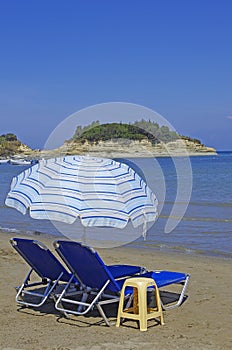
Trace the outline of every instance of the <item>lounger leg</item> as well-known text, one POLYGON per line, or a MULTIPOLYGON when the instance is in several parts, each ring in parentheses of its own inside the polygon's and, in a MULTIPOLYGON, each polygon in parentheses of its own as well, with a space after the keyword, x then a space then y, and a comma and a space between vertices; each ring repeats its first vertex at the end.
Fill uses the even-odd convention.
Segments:
POLYGON ((20 288, 16 296, 16 302, 23 305, 27 306, 38 307, 42 306, 51 294, 57 285, 61 278, 63 274, 64 273, 61 273, 56 281, 56 282, 49 281, 43 294, 42 293, 38 293, 32 290, 25 290, 26 287, 32 287, 39 286, 43 283, 37 282, 33 283, 30 285, 28 285, 28 281, 30 280, 30 276, 33 270, 34 269, 31 269, 26 278, 24 282, 20 288), (23 293, 30 295, 37 298, 40 298, 40 302, 36 303, 31 303, 20 300, 19 299, 23 293))
POLYGON ((17 292, 16 297, 15 299, 17 303, 21 304, 25 304, 27 306, 23 301, 19 300, 24 289, 30 279, 30 277, 33 271, 33 269, 31 268, 26 277, 22 285, 18 288, 16 288, 17 292))
POLYGON ((62 292, 59 296, 57 300, 56 299, 55 308, 60 311, 61 311, 65 314, 66 318, 68 316, 65 311, 68 311, 66 310, 65 310, 62 305, 62 299, 64 296, 66 292, 71 284, 71 283, 74 278, 74 276, 71 276, 70 280, 69 281, 66 285, 62 292), (62 307, 59 307, 59 303, 62 306, 62 307))
POLYGON ((107 318, 102 308, 99 304, 98 302, 96 305, 98 310, 100 314, 104 320, 106 324, 106 325, 110 327, 111 326, 110 323, 107 318))
MULTIPOLYGON (((63 312, 68 314, 69 313, 79 315, 84 315, 88 313, 94 306, 98 304, 98 299, 100 298, 110 281, 108 280, 101 289, 91 303, 86 303, 82 301, 70 300, 72 299, 65 298, 65 294, 74 276, 72 276, 72 277, 63 291, 60 296, 59 296, 55 305, 56 309, 63 312), (81 306, 81 310, 85 306, 87 308, 83 311, 76 311, 65 308, 62 305, 62 301, 71 304, 76 305, 81 306), (60 303, 62 307, 59 306, 60 303)), ((106 317, 103 311, 104 310, 101 310, 101 316, 103 312, 104 316, 103 315, 104 321, 106 317)), ((91 290, 87 291, 87 297, 91 292, 91 290)))
POLYGON ((162 301, 161 299, 161 304, 164 311, 169 310, 177 307, 180 306, 184 298, 186 289, 187 289, 188 284, 189 282, 190 276, 189 274, 186 278, 184 285, 179 298, 178 301, 174 304, 169 306, 165 306, 162 301))
MULTIPOLYGON (((81 302, 84 303, 86 302, 88 297, 88 293, 86 292, 84 292, 81 299, 81 302)), ((77 311, 80 312, 82 311, 83 307, 84 306, 80 304, 78 307, 77 311)))

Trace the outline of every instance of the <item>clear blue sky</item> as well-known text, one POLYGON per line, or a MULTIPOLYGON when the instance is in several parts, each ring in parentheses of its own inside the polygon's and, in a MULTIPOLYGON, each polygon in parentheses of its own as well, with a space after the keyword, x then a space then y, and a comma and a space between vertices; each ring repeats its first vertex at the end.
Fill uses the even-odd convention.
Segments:
POLYGON ((104 0, 39 0, 35 1, 27 0, 0 0, 0 134, 12 132, 31 147, 42 147, 52 130, 69 115, 81 109, 98 103, 116 101, 129 102, 143 105, 156 111, 168 120, 181 134, 201 139, 203 143, 221 150, 232 150, 232 1, 228 0, 104 0))

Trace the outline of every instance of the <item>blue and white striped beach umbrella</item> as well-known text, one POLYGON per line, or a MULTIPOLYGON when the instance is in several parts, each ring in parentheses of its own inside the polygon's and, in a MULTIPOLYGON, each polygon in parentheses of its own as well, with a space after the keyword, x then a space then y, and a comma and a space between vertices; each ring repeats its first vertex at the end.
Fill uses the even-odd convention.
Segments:
POLYGON ((98 226, 124 228, 130 220, 135 228, 143 223, 143 234, 145 237, 146 231, 146 223, 155 221, 157 214, 157 199, 145 182, 133 169, 126 164, 115 161, 111 159, 104 159, 85 156, 66 156, 45 160, 41 160, 33 166, 27 169, 12 180, 11 189, 8 194, 5 202, 7 206, 15 208, 25 215, 29 209, 30 217, 37 219, 47 219, 60 221, 71 224, 79 217, 84 227, 91 226, 98 226))

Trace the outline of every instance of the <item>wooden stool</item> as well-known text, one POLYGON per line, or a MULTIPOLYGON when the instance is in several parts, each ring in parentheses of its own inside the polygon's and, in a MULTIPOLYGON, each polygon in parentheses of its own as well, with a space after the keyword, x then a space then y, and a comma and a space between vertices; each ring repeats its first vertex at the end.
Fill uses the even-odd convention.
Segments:
POLYGON ((159 317, 160 319, 160 324, 163 325, 164 323, 162 309, 159 292, 158 288, 154 280, 150 278, 136 277, 132 277, 134 278, 129 278, 125 281, 121 291, 120 301, 119 303, 116 327, 119 327, 120 325, 121 318, 125 318, 129 319, 138 320, 140 324, 140 331, 147 331, 147 320, 159 317), (134 296, 133 299, 133 306, 129 308, 123 309, 124 303, 125 289, 128 287, 133 287, 134 296), (156 308, 147 308, 147 287, 153 287, 155 291, 156 304, 156 308))

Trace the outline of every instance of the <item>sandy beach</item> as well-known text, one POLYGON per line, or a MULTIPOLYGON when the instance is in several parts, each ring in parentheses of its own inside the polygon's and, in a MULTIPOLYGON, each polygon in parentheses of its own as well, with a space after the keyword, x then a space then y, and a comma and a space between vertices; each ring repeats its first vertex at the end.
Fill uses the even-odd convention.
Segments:
MULTIPOLYGON (((231 331, 232 317, 231 292, 232 288, 231 271, 231 261, 214 258, 185 255, 169 254, 145 250, 129 249, 125 247, 98 251, 106 264, 126 263, 145 266, 149 269, 163 269, 191 273, 191 278, 187 292, 188 298, 181 307, 164 312, 165 325, 161 326, 154 321, 149 321, 147 332, 140 332, 136 322, 131 321, 127 322, 119 328, 105 326, 98 314, 88 317, 84 316, 65 318, 55 310, 52 301, 48 302, 42 309, 20 308, 15 301, 15 286, 20 284, 28 271, 28 266, 23 260, 12 248, 9 243, 12 234, 0 232, 0 260, 1 280, 0 284, 1 308, 0 349, 58 349, 62 350, 87 349, 95 350, 106 349, 149 349, 153 348, 165 350, 172 349, 221 349, 228 350, 232 348, 232 338, 231 331)), ((40 235, 35 237, 53 250, 52 244, 53 238, 45 235, 40 235)), ((112 311, 111 321, 115 321, 116 314, 112 311)))

